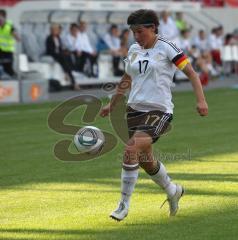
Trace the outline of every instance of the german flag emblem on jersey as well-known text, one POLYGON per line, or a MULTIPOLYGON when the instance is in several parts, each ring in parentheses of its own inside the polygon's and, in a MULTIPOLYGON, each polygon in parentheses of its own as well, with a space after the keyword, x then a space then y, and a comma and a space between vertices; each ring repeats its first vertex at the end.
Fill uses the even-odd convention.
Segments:
POLYGON ((181 53, 179 54, 172 59, 172 61, 180 70, 184 70, 183 69, 187 64, 188 63, 189 63, 188 57, 183 53, 181 53))

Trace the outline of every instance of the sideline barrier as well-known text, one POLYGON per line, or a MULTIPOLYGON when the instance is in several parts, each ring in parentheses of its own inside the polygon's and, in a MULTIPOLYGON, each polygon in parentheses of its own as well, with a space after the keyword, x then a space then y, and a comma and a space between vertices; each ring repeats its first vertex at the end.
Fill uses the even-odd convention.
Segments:
POLYGON ((0 104, 5 103, 16 103, 20 101, 19 90, 19 82, 16 80, 10 80, 4 81, 0 80, 0 104))
POLYGON ((0 104, 11 103, 20 103, 18 102, 28 103, 39 102, 44 101, 48 99, 48 81, 40 80, 21 80, 20 84, 18 80, 8 80, 6 81, 0 81, 0 104), (21 95, 19 94, 20 92, 20 87, 21 85, 21 95))

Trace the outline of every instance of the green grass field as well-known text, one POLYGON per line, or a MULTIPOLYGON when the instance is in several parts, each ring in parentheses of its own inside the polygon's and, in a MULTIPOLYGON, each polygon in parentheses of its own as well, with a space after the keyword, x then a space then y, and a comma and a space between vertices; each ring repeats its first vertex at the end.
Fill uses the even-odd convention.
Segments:
MULTIPOLYGON (((209 116, 205 118, 200 117, 196 114, 194 97, 191 92, 174 93, 175 115, 171 133, 161 138, 154 146, 155 150, 167 154, 179 156, 190 151, 191 159, 168 159, 164 161, 172 178, 186 187, 186 195, 182 198, 178 215, 173 218, 168 218, 168 204, 160 210, 160 206, 166 196, 148 177, 142 170, 133 196, 130 212, 127 218, 119 223, 112 220, 107 216, 116 207, 120 194, 120 181, 121 163, 118 156, 122 152, 123 144, 119 142, 116 148, 99 159, 93 161, 66 163, 55 159, 53 152, 54 143, 66 137, 50 130, 47 125, 47 116, 57 103, 47 103, 36 105, 0 106, 0 240, 13 240, 18 239, 25 240, 42 239, 69 240, 125 240, 129 239, 148 240, 154 239, 167 240, 202 240, 236 240, 238 235, 238 94, 237 90, 223 89, 225 90, 211 90, 206 93, 210 109, 209 116)), ((96 126, 113 133, 107 119, 98 118, 95 123, 96 126)), ((70 123, 77 124, 78 114, 76 110, 66 119, 70 123)))

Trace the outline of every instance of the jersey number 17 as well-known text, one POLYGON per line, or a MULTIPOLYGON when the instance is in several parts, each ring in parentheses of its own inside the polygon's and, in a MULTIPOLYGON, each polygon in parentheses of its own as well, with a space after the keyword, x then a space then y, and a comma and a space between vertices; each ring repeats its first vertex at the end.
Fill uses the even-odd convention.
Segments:
POLYGON ((144 61, 139 61, 139 70, 140 74, 145 73, 147 69, 149 61, 147 60, 142 60, 144 61))

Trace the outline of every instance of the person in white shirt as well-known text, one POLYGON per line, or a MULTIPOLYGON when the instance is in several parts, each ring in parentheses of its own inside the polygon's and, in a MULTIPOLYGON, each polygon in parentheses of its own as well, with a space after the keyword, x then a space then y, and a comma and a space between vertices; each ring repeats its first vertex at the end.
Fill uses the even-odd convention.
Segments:
POLYGON ((87 32, 87 25, 85 21, 80 21, 79 24, 79 31, 77 36, 76 47, 77 52, 81 59, 81 63, 79 67, 86 73, 88 77, 97 77, 97 68, 98 70, 97 58, 98 56, 96 50, 95 52, 91 44, 88 36, 86 30, 87 32), (88 59, 89 65, 86 70, 85 68, 88 59))
POLYGON ((72 23, 70 26, 68 34, 63 39, 63 43, 65 48, 70 51, 72 52, 76 52, 76 47, 78 32, 79 32, 78 25, 76 23, 72 23))
POLYGON ((201 29, 201 30, 198 31, 198 35, 194 37, 196 38, 193 39, 193 46, 194 44, 197 48, 198 49, 202 52, 209 50, 208 41, 208 39, 207 39, 205 31, 201 29))
POLYGON ((91 44, 88 36, 86 30, 86 23, 84 22, 80 22, 79 28, 79 32, 77 36, 76 49, 79 51, 83 51, 89 54, 96 55, 96 53, 93 48, 91 44))
POLYGON ((190 31, 186 29, 181 31, 180 42, 179 47, 185 52, 183 53, 190 54, 192 46, 191 43, 190 31))
POLYGON ((168 39, 168 40, 172 41, 176 44, 179 44, 179 31, 174 20, 173 19, 169 14, 169 12, 165 11, 164 10, 161 14, 161 16, 159 30, 160 35, 168 39))
POLYGON ((81 53, 77 51, 76 42, 77 44, 77 38, 79 30, 78 25, 75 23, 71 23, 68 34, 63 38, 63 44, 66 50, 67 49, 71 54, 71 56, 74 67, 73 68, 74 71, 82 71, 82 67, 79 66, 81 62, 81 58, 80 57, 81 53))
POLYGON ((71 81, 71 88, 75 90, 79 90, 79 86, 76 84, 72 71, 74 68, 72 60, 69 52, 65 50, 62 42, 61 35, 61 29, 62 29, 60 25, 53 22, 50 28, 50 33, 47 37, 45 42, 46 48, 46 54, 50 56, 57 62, 60 64, 65 73, 65 79, 71 81))
POLYGON ((157 141, 162 134, 169 130, 170 124, 173 117, 173 106, 171 88, 174 74, 177 67, 185 73, 192 83, 197 101, 196 109, 201 116, 206 116, 208 113, 208 107, 203 92, 200 80, 182 50, 177 47, 174 43, 157 35, 158 31, 159 21, 156 12, 146 9, 140 9, 130 14, 127 20, 127 23, 133 32, 136 43, 130 47, 126 61, 125 72, 117 88, 116 93, 112 98, 109 104, 103 107, 100 113, 102 117, 109 115, 115 108, 129 88, 130 89, 129 98, 127 104, 127 120, 129 139, 126 143, 122 165, 121 184, 121 198, 117 209, 111 213, 110 217, 119 221, 123 220, 128 214, 130 203, 130 199, 134 189, 138 176, 139 165, 149 174, 153 181, 157 184, 166 192, 170 210, 170 216, 176 215, 178 208, 178 203, 184 192, 184 188, 180 185, 172 182, 168 175, 165 167, 161 161, 156 161, 152 152, 152 144, 157 141))
POLYGON ((221 57, 221 48, 223 44, 222 37, 222 31, 223 33, 222 27, 216 27, 218 28, 213 28, 209 37, 209 45, 211 54, 214 62, 219 66, 223 65, 222 64, 221 57))
POLYGON ((108 32, 103 39, 106 44, 108 47, 112 56, 113 70, 114 76, 122 76, 124 72, 124 71, 120 69, 119 64, 120 66, 121 57, 123 56, 123 52, 121 48, 121 41, 119 37, 120 35, 120 33, 117 25, 113 24, 110 27, 108 32))
POLYGON ((218 50, 219 48, 217 38, 217 28, 213 28, 211 31, 211 33, 208 38, 209 48, 211 51, 214 50, 218 50))
POLYGON ((181 36, 180 41, 181 43, 179 47, 183 50, 184 54, 185 52, 189 58, 189 60, 192 65, 196 70, 200 72, 199 78, 200 78, 202 85, 207 85, 209 81, 209 70, 207 65, 208 65, 206 61, 203 57, 203 56, 205 52, 201 52, 197 47, 196 45, 192 45, 191 43, 190 30, 186 29, 188 30, 182 30, 181 32, 181 36))
POLYGON ((105 35, 104 39, 105 43, 106 43, 113 54, 118 55, 120 55, 120 47, 121 47, 119 35, 120 35, 120 33, 117 25, 113 24, 112 24, 109 29, 108 33, 105 35))
MULTIPOLYGON (((209 45, 210 45, 207 37, 205 31, 201 29, 201 30, 198 31, 198 35, 193 39, 193 47, 194 45, 193 51, 196 55, 196 64, 199 68, 201 70, 200 77, 202 84, 204 85, 208 84, 208 81, 210 77, 210 75, 215 76, 217 75, 217 73, 212 64, 212 57, 210 52, 209 45)), ((215 41, 217 40, 213 40, 211 41, 215 41)))
POLYGON ((86 31, 86 26, 87 28, 86 22, 82 21, 80 21, 79 26, 76 23, 72 23, 70 27, 70 33, 66 36, 65 41, 65 46, 68 50, 72 52, 75 62, 75 70, 78 71, 85 73, 88 77, 97 77, 97 65, 97 54, 93 49, 87 34, 86 31), (89 62, 89 66, 85 63, 89 62))
POLYGON ((217 26, 217 45, 219 50, 221 51, 223 46, 224 46, 224 35, 223 26, 219 26, 218 28, 217 26))

